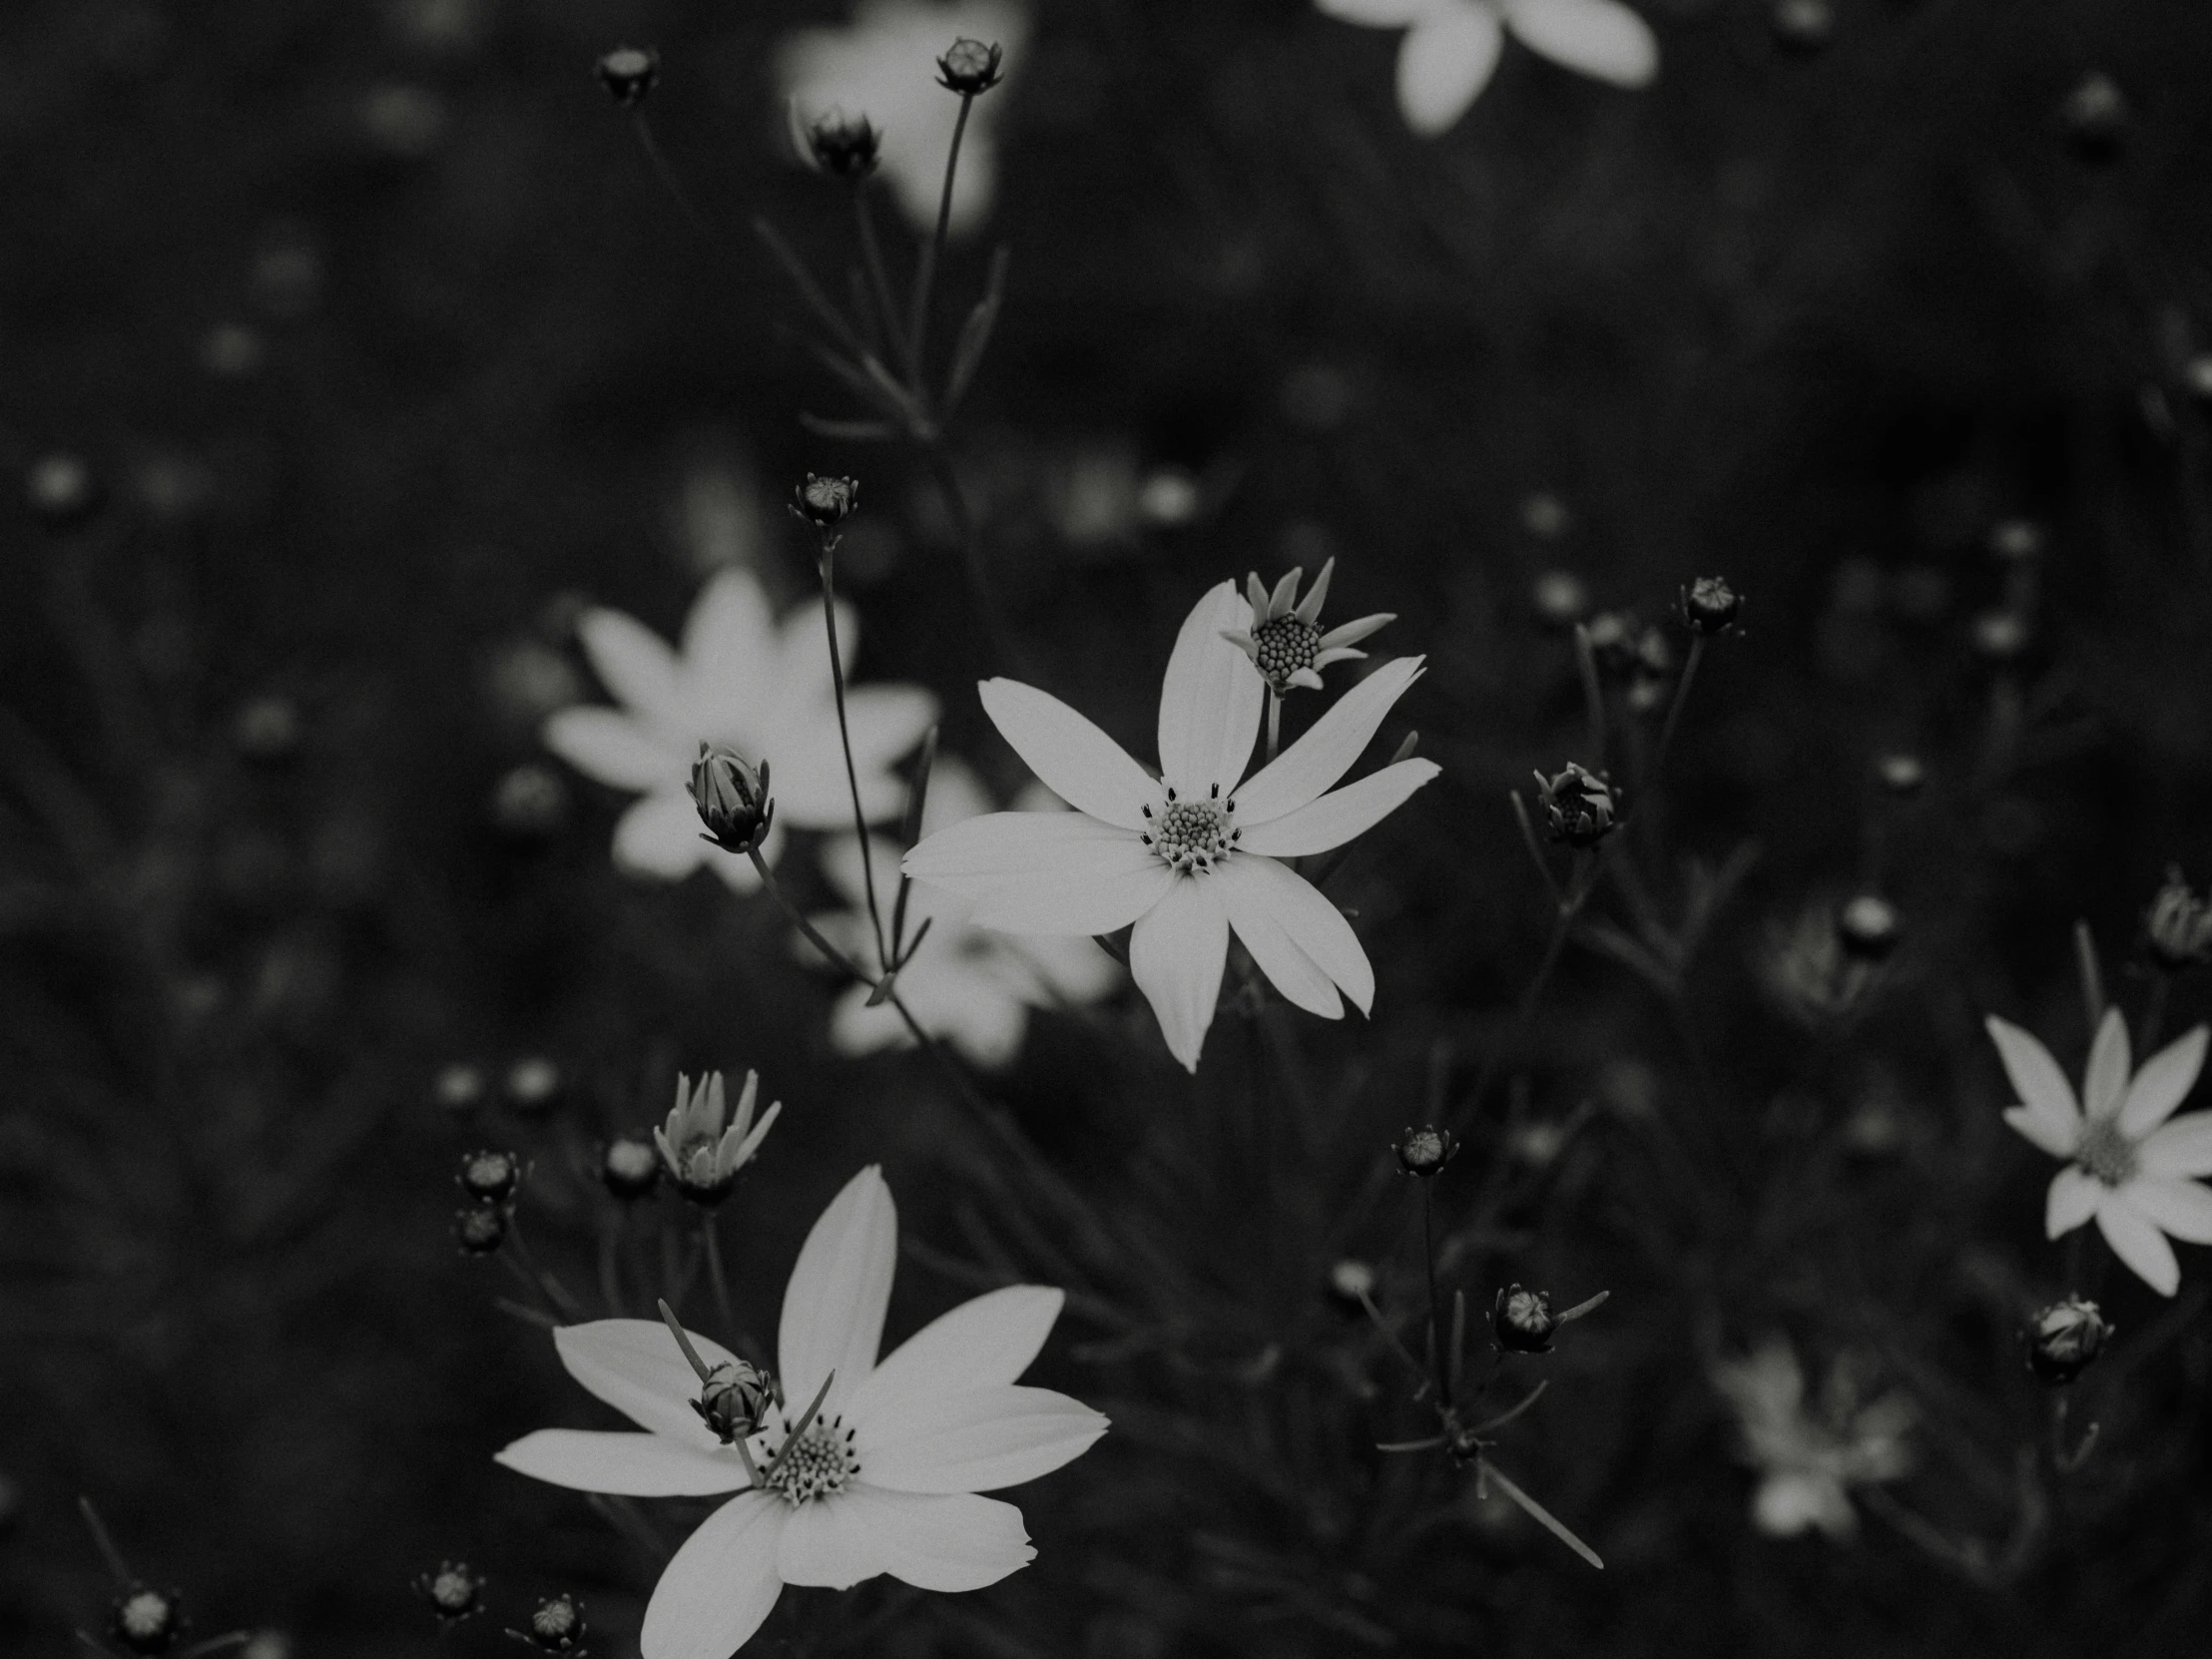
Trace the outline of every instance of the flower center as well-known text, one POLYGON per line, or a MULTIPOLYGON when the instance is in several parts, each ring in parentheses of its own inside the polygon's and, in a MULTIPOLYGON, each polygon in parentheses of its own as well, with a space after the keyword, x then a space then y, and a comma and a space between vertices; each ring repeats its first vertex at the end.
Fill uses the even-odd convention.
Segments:
POLYGON ((1312 668, 1319 654, 1321 637, 1318 630, 1293 614, 1259 623, 1252 631, 1256 665, 1265 678, 1279 685, 1299 670, 1312 668))
POLYGON ((2076 1163, 2103 1184, 2116 1188, 2131 1180, 2138 1171, 2138 1158, 2135 1146, 2120 1129, 2115 1117, 2090 1117, 2085 1124, 2075 1156, 2076 1163))
POLYGON ((1183 874, 1212 870, 1216 861, 1233 851, 1241 830, 1233 826, 1234 802, 1220 800, 1220 786, 1214 785, 1205 801, 1185 801, 1172 788, 1167 791, 1167 805, 1159 811, 1148 805, 1141 810, 1150 828, 1140 835, 1164 862, 1183 874))
POLYGON ((764 1477, 764 1485, 795 1507, 837 1490, 858 1473, 860 1466, 851 1446, 854 1431, 841 1426, 841 1417, 825 1421, 819 1417, 799 1436, 788 1438, 764 1477))

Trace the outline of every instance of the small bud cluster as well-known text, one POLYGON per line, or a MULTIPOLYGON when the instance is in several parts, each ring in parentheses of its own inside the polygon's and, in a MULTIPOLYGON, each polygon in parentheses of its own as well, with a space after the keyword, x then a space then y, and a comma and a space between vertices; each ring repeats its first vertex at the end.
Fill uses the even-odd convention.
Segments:
POLYGON ((1599 669, 1612 678, 1628 681, 1632 700, 1650 701, 1649 693, 1673 671, 1674 651, 1661 629, 1643 623, 1629 611, 1605 611, 1593 616, 1585 626, 1592 655, 1599 669))
POLYGON ((1620 806, 1618 794, 1604 775, 1592 773, 1571 761, 1562 771, 1549 777, 1536 773, 1538 795, 1545 814, 1547 832, 1551 839, 1578 849, 1593 847, 1618 827, 1620 806))
POLYGON ((501 1150, 479 1150, 462 1155, 454 1178, 468 1203, 456 1212, 453 1225, 456 1242, 464 1254, 481 1256, 496 1253, 507 1239, 515 1200, 528 1170, 517 1154, 501 1150))
POLYGON ((2178 865, 2168 867, 2164 881, 2145 914, 2146 947, 2155 964, 2169 973, 2212 961, 2212 900, 2197 894, 2188 883, 2178 865))
POLYGON ((2112 1327, 2105 1321, 2097 1304, 2079 1296, 2070 1296, 2034 1314, 2023 1332, 2027 1365, 2034 1376, 2054 1386, 2069 1384, 2099 1357, 2112 1337, 2112 1327))

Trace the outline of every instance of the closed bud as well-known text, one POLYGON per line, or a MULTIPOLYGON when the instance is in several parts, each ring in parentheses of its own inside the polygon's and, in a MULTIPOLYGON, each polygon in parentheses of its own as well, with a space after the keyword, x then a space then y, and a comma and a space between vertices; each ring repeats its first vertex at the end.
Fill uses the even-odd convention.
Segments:
POLYGON ((2017 564, 2031 562, 2042 554, 2045 544, 2044 532, 2035 521, 2023 518, 2012 518, 1997 522, 1989 531, 1987 543, 1990 554, 2004 562, 2017 564))
POLYGON ((965 97, 975 96, 997 85, 1002 78, 1002 48, 996 44, 987 45, 976 40, 961 37, 937 61, 942 86, 965 97))
POLYGON ((693 1407, 726 1445, 758 1432, 769 1408, 775 1401, 775 1387, 769 1376, 741 1360, 716 1364, 703 1381, 700 1397, 692 1401, 693 1407))
POLYGON ((457 1211, 454 1222, 455 1239, 462 1252, 469 1255, 486 1256, 497 1252, 503 1244, 510 1227, 505 1208, 494 1205, 477 1205, 457 1211))
POLYGON ((823 476, 809 473, 804 483, 796 487, 793 509, 796 515, 822 530, 832 529, 857 509, 858 484, 856 479, 842 476, 823 476))
POLYGON ((1361 1313, 1374 1293, 1377 1282, 1376 1270, 1368 1262, 1355 1258, 1344 1258, 1335 1263, 1328 1272, 1327 1287, 1331 1299, 1349 1313, 1361 1313))
POLYGON ((2155 963, 2171 973, 2212 960, 2212 905, 2189 886, 2178 864, 2167 868, 2165 880, 2145 914, 2146 946, 2155 963))
POLYGON ((643 102, 657 84, 659 75, 659 57, 654 49, 621 46, 603 55, 596 65, 596 75, 619 106, 633 107, 643 102))
POLYGON ((1552 1314, 1547 1293, 1526 1291, 1516 1283, 1498 1292, 1493 1304, 1491 1323, 1493 1335, 1499 1347, 1508 1352, 1527 1354, 1550 1353, 1559 1320, 1552 1314))
POLYGON ((40 457, 29 467, 24 484, 25 501, 33 513, 45 522, 58 526, 70 524, 89 516, 100 505, 100 490, 90 466, 79 456, 68 452, 51 452, 40 457))
POLYGON ((522 1178, 522 1166, 514 1154, 502 1151, 484 1150, 462 1156, 456 1181, 470 1199, 480 1204, 501 1204, 514 1195, 522 1178))
POLYGON ((865 116, 847 116, 840 111, 831 111, 813 122, 806 131, 807 148, 816 166, 825 174, 853 183, 865 179, 876 170, 881 136, 865 116))
POLYGON ((503 1081, 506 1101, 513 1110, 528 1116, 540 1116, 552 1110, 559 1101, 563 1084, 562 1074, 556 1061, 542 1055, 531 1055, 518 1059, 508 1068, 503 1081))
POLYGON ((1535 777, 1550 838, 1576 848, 1593 847, 1618 826, 1620 801, 1606 777, 1569 762, 1564 770, 1548 778, 1539 773, 1535 777))
POLYGON ((2105 165, 2119 158, 2131 117, 2127 98, 2110 76, 2094 71, 2083 78, 2065 98, 2060 114, 2069 140, 2082 160, 2105 165))
POLYGON ((2034 1314, 2023 1332, 2028 1366, 2035 1376, 2054 1386, 2070 1383, 2099 1357, 2112 1336, 2112 1328, 2104 1319, 2096 1303, 2077 1296, 2071 1296, 2034 1314))
POLYGON ((1901 931, 1901 919, 1895 905, 1876 894, 1861 894, 1846 902, 1837 915, 1837 935, 1847 952, 1864 960, 1879 961, 1889 956, 1897 945, 1901 931))
POLYGON ((647 1139, 625 1136, 609 1143, 602 1154, 600 1172, 601 1182, 614 1197, 627 1201, 646 1197, 657 1187, 662 1164, 657 1148, 647 1139))
POLYGON ((1531 585, 1530 596, 1531 605, 1539 621, 1548 627, 1564 630, 1570 628, 1587 614, 1590 602, 1589 587, 1577 574, 1564 569, 1552 569, 1540 573, 1531 585))
POLYGON ((2016 611, 2001 607, 1982 612, 1971 623, 1971 639, 1974 650, 1987 662, 2000 666, 2014 662, 2027 652, 2032 638, 2028 621, 2016 611))
POLYGON ((1742 598, 1725 579, 1720 577, 1700 577, 1683 590, 1680 597, 1680 610, 1684 622, 1699 634, 1709 636, 1724 632, 1734 626, 1741 608, 1742 598))
POLYGON ((174 1592, 162 1592, 142 1583, 133 1583, 113 1603, 110 1627, 115 1638, 136 1654, 150 1656, 166 1654, 184 1634, 188 1623, 180 1597, 174 1592))
POLYGON ((541 1600, 529 1619, 527 1632, 509 1630, 510 1635, 546 1653, 581 1656, 587 1631, 583 1602, 574 1596, 563 1594, 541 1600))
POLYGON ((1907 798, 1918 794, 1925 785, 1927 776, 1924 763, 1917 756, 1902 752, 1894 752, 1881 758, 1877 765, 1877 774, 1883 788, 1892 795, 1907 798))
POLYGON ((1457 1138, 1447 1130, 1432 1125, 1406 1129, 1395 1149, 1401 1173, 1425 1179, 1434 1177, 1459 1148, 1457 1138))
POLYGON ((691 793, 706 833, 702 837, 729 851, 744 854, 758 847, 772 824, 774 807, 770 794, 770 769, 765 759, 757 772, 733 747, 702 744, 691 774, 691 793))
POLYGON ((1775 0, 1770 16, 1770 26, 1777 45, 1787 51, 1808 55, 1819 52, 1831 42, 1835 28, 1835 15, 1830 0, 1775 0))
POLYGON ((483 1611, 482 1596, 486 1581, 464 1561, 443 1561, 435 1571, 421 1573, 415 1581, 416 1590, 424 1596, 441 1624, 456 1623, 483 1611))

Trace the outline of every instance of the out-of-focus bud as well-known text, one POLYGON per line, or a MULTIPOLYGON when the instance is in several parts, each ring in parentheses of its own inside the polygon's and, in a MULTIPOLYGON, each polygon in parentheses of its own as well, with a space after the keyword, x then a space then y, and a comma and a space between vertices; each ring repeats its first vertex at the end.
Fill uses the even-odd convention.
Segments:
POLYGON ((626 1135, 609 1143, 602 1154, 599 1179, 609 1192, 618 1199, 630 1201, 648 1196, 657 1186, 661 1169, 661 1160, 657 1149, 650 1141, 626 1135))
POLYGON ((456 1115, 466 1114, 482 1104, 486 1093, 486 1081, 481 1068, 466 1062, 456 1062, 440 1069, 432 1083, 433 1098, 441 1108, 456 1115))
POLYGON ((1684 622, 1697 633, 1708 636, 1724 633, 1735 625, 1742 605, 1741 597, 1723 577, 1700 577, 1683 590, 1680 597, 1680 610, 1684 622))
POLYGON ((563 1083, 561 1070, 555 1061, 542 1055, 531 1055, 519 1059, 509 1066, 504 1079, 504 1092, 509 1108, 528 1116, 541 1116, 551 1111, 559 1102, 563 1083))
POLYGON ((528 762, 513 768, 499 778, 490 797, 490 821, 499 833, 516 843, 542 842, 557 834, 566 821, 570 801, 568 789, 560 775, 539 762, 528 762))
POLYGON ((805 131, 808 151, 819 170, 833 177, 855 183, 870 176, 877 167, 881 136, 865 116, 848 116, 840 111, 831 111, 815 120, 805 131))
POLYGON ((1901 934, 1901 917, 1895 905, 1876 894, 1860 894, 1847 901, 1838 912, 1836 927, 1839 940, 1850 954, 1869 961, 1881 961, 1893 953, 1901 934))
POLYGON ((1329 1269, 1327 1287, 1330 1298, 1348 1312, 1357 1313, 1364 1310, 1366 1300, 1372 1298, 1377 1284, 1377 1275, 1373 1265, 1356 1258, 1343 1258, 1329 1269))
POLYGON ((1405 1130, 1395 1148, 1401 1173, 1424 1179, 1435 1177, 1458 1149, 1459 1141, 1450 1131, 1434 1126, 1421 1126, 1405 1130))
POLYGON ((2212 960, 2212 903, 2191 889, 2178 865, 2170 865, 2160 888, 2145 914, 2146 946, 2155 963, 2171 973, 2212 960))
POLYGON ((67 525, 88 517, 99 505, 100 493, 93 471, 81 456, 67 452, 50 452, 33 461, 24 478, 25 503, 36 516, 51 525, 67 525))
POLYGON ((1539 772, 1536 777, 1539 798, 1545 814, 1547 832, 1553 840, 1578 848, 1594 847, 1619 825, 1619 799, 1604 775, 1590 772, 1571 761, 1564 770, 1547 778, 1539 772))
POLYGON ((1999 608, 1984 612, 1974 619, 1971 629, 1972 648, 1986 661, 1998 665, 2014 662, 2026 652, 2031 640, 2031 631, 2026 619, 2014 610, 1999 608))
POLYGON ((1587 615, 1591 600, 1588 586, 1579 576, 1568 570, 1555 568, 1540 573, 1531 585, 1530 602, 1536 616, 1547 628, 1567 629, 1587 615))
POLYGON ((1776 44, 1787 51, 1807 55, 1817 53, 1831 43, 1835 29, 1835 14, 1829 0, 1775 0, 1770 15, 1770 25, 1776 44))
POLYGON ((601 57, 595 67, 597 77, 619 106, 636 107, 650 94, 659 81, 660 63, 657 50, 620 45, 601 57))
POLYGON ((822 530, 832 529, 857 509, 858 482, 848 476, 826 476, 809 473, 805 481, 795 488, 793 513, 822 530))
POLYGON ((495 1150, 481 1150, 463 1155, 456 1176, 456 1182, 470 1199, 479 1204, 495 1205, 503 1203, 514 1195, 522 1181, 523 1170, 520 1160, 512 1153, 495 1150))
POLYGON ((2212 413, 2212 351, 2198 351, 2187 358, 2179 373, 2183 389, 2201 411, 2212 413))
POLYGON ((2097 164, 2107 164, 2117 159, 2123 147, 2130 121, 2129 102, 2113 78, 2101 72, 2090 72, 2073 89, 2062 102, 2061 117, 2069 141, 2082 160, 2097 164))
POLYGON ((563 1594, 541 1600, 529 1619, 527 1632, 509 1632, 545 1653, 579 1655, 587 1632, 583 1601, 571 1595, 563 1594))
POLYGON ((1599 668, 1616 677, 1625 677, 1635 672, 1639 665, 1640 624, 1631 613, 1620 611, 1607 611, 1591 616, 1586 627, 1592 654, 1599 668))
POLYGON ((110 1627, 114 1637, 136 1654, 152 1656, 169 1652, 189 1625, 180 1597, 174 1592, 164 1592, 142 1583, 133 1583, 113 1603, 110 1627))
POLYGON ((1525 497, 1520 505, 1520 521, 1525 532, 1541 540, 1555 541, 1564 537, 1574 526, 1573 512, 1560 497, 1548 491, 1536 491, 1525 497))
POLYGON ((1551 1351, 1559 1320, 1551 1313, 1548 1293, 1527 1291, 1517 1284, 1499 1290, 1493 1303, 1491 1322, 1493 1335, 1499 1347, 1505 1351, 1524 1354, 1543 1354, 1551 1351))
POLYGON ((965 97, 973 97, 997 85, 1002 78, 1002 48, 997 43, 987 45, 977 40, 962 38, 955 41, 945 54, 937 60, 940 85, 965 97))
POLYGON ((454 1237, 464 1255, 487 1256, 496 1253, 502 1246, 509 1230, 509 1221, 505 1208, 494 1205, 476 1205, 457 1211, 454 1222, 454 1237))
POLYGON ((770 794, 770 769, 765 759, 757 772, 733 747, 702 744, 691 774, 691 795, 705 830, 703 837, 727 851, 743 854, 754 850, 766 835, 773 821, 774 804, 770 794))
POLYGON ((1987 539, 1988 550, 1996 558, 2007 563, 2025 563, 2040 557, 2045 547, 2044 531, 2035 521, 2024 518, 2012 518, 1997 522, 1990 530, 1987 539))
POLYGON ((2071 1296, 2036 1313, 2023 1331, 2027 1363, 2033 1374, 2047 1383, 2060 1386, 2071 1382, 2099 1357, 2111 1338, 2112 1328, 2102 1316, 2097 1304, 2079 1296, 2071 1296))
POLYGON ((302 725, 296 705, 284 697, 271 696, 254 699, 240 709, 233 723, 232 735, 234 744, 244 759, 273 767, 295 757, 299 746, 302 725))
POLYGON ((1925 785, 1927 776, 1924 763, 1916 756, 1903 752, 1894 752, 1882 757, 1877 764, 1877 776, 1884 790, 1895 796, 1907 798, 1918 794, 1925 785))
POLYGON ((703 1381, 700 1396, 692 1401, 693 1407, 726 1445, 749 1437, 759 1430, 767 1412, 775 1400, 775 1387, 769 1376, 741 1360, 716 1364, 703 1381))
POLYGON ((428 1602, 441 1624, 453 1624, 483 1611, 482 1598, 486 1580, 464 1561, 442 1561, 434 1572, 425 1572, 417 1576, 414 1587, 428 1602))

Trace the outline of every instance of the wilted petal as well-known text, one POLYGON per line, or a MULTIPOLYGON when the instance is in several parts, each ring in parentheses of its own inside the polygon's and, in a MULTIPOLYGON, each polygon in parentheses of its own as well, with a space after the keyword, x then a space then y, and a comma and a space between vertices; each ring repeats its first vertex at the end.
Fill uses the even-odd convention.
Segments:
POLYGON ((2194 1086, 2202 1070, 2207 1052, 2207 1027, 2200 1025, 2164 1048, 2147 1061, 2128 1086, 2121 1106, 2120 1127, 2130 1138, 2142 1138, 2166 1122, 2194 1086))
POLYGON ((885 1571, 914 1587, 937 1592, 960 1592, 996 1582, 1035 1558, 1018 1507, 1000 1500, 969 1494, 918 1494, 878 1489, 863 1480, 845 1489, 844 1499, 860 1505, 885 1571))
POLYGON ((2171 1247, 2155 1223, 2124 1202, 2114 1200, 2100 1204, 2096 1214, 2097 1226, 2116 1256, 2158 1294, 2171 1298, 2179 1288, 2179 1266, 2171 1247))
MULTIPOLYGON (((683 1445, 710 1451, 719 1449, 720 1441, 692 1408, 690 1401, 697 1395, 700 1382, 664 1324, 656 1321, 613 1319, 559 1328, 552 1335, 563 1366, 578 1383, 640 1424, 683 1445)), ((735 1360, 728 1350, 707 1337, 690 1334, 694 1348, 710 1367, 735 1360)))
POLYGON ((1224 630, 1249 629, 1253 609, 1232 582, 1223 582, 1204 594, 1183 624, 1164 678, 1158 720, 1158 741, 1164 782, 1198 798, 1216 784, 1226 796, 1242 778, 1258 733, 1266 687, 1248 656, 1220 636, 1224 630))
POLYGON ((2212 1244, 2212 1190, 2194 1181, 2177 1179, 2140 1178, 2124 1186, 2118 1199, 2173 1238, 2196 1244, 2212 1244))
POLYGON ((584 613, 577 623, 577 634, 599 679, 620 702, 658 721, 679 720, 680 691, 676 658, 666 642, 627 614, 604 608, 594 608, 584 613))
POLYGON ((1055 697, 1019 682, 1001 678, 983 682, 978 691, 987 716, 1037 778, 1072 807, 1106 823, 1133 830, 1143 829, 1142 808, 1159 797, 1159 787, 1107 733, 1055 697))
POLYGON ((878 1166, 870 1165, 853 1176, 812 1227, 787 1287, 780 1324, 778 1359, 786 1397, 795 1412, 805 1407, 833 1369, 836 1377, 821 1409, 824 1417, 834 1417, 874 1365, 896 1260, 896 1211, 878 1166))
POLYGON ((1299 856, 1333 849, 1373 828, 1440 772, 1438 765, 1423 758, 1398 762, 1276 819, 1248 828, 1238 844, 1240 849, 1282 857, 1299 856))
POLYGON ((1158 903, 1176 877, 1173 871, 1131 832, 1077 813, 1001 813, 967 821, 929 837, 906 854, 903 867, 910 876, 974 901, 971 923, 1010 932, 1098 934, 1124 927, 1158 903))
POLYGON ((879 1413, 979 1388, 1012 1384, 1035 1359, 1065 1302, 1062 1290, 1033 1286, 1009 1286, 973 1299, 932 1321, 886 1357, 850 1398, 848 1410, 855 1422, 873 1421, 879 1413))
POLYGON ((634 791, 666 790, 685 777, 684 764, 657 736, 653 728, 618 710, 599 706, 579 706, 558 711, 547 719, 540 735, 548 750, 596 782, 634 791))
POLYGON ((777 1556, 777 1572, 786 1584, 843 1589, 886 1570, 875 1532, 869 1525, 867 1498, 857 1489, 848 1488, 827 1497, 799 1505, 786 1520, 777 1556))
POLYGON ((524 1475, 564 1487, 611 1494, 648 1497, 717 1494, 745 1487, 750 1479, 733 1450, 708 1452, 660 1433, 607 1432, 544 1428, 522 1437, 495 1454, 495 1461, 524 1475))
POLYGON ((950 1393, 895 1396, 879 1400, 870 1414, 855 1417, 854 1449, 867 1482, 894 1490, 942 1493, 990 1490, 1030 1481, 1075 1459, 1106 1431, 1107 1419, 1081 1402, 1051 1390, 1001 1384, 950 1393))
POLYGON ((1436 137, 1451 128, 1466 112, 1494 72, 1501 50, 1501 26, 1495 14, 1484 5, 1462 3, 1433 9, 1420 18, 1401 43, 1396 66, 1396 94, 1399 110, 1408 127, 1420 137, 1436 137))
POLYGON ((2106 1191, 2101 1182, 2077 1167, 2069 1165, 2055 1175, 2046 1195, 2046 1238, 2056 1239, 2080 1226, 2096 1213, 2106 1191))
POLYGON ((1209 877, 1172 876, 1159 901, 1136 920, 1129 949, 1131 973, 1155 1012, 1171 1054, 1194 1073, 1218 1002, 1229 933, 1226 914, 1209 877))
POLYGON ((617 824, 611 848, 616 866, 627 874, 661 880, 679 880, 697 869, 713 846, 702 837, 702 827, 694 802, 685 794, 646 795, 627 808, 617 824))
POLYGON ((1654 34, 1638 15, 1615 0, 1504 0, 1506 18, 1515 37, 1533 50, 1564 67, 1623 88, 1640 88, 1653 82, 1659 70, 1659 50, 1654 34))
POLYGON ((2168 1121, 2152 1132, 2137 1148, 2141 1174, 2156 1178, 2212 1175, 2212 1112, 2199 1111, 2168 1121))
POLYGON ((2027 1031, 1993 1015, 1986 1018, 1985 1027, 1999 1053, 2000 1059, 2018 1099, 2042 1126, 2028 1137, 2040 1146, 2064 1141, 2069 1153, 2078 1140, 2082 1120, 2071 1087, 2045 1047, 2027 1031))
POLYGON ((1237 822, 1249 846, 1256 826, 1266 825, 1318 800, 1358 761, 1391 707, 1420 675, 1423 658, 1394 658, 1371 674, 1336 703, 1314 726, 1236 793, 1237 822))
POLYGON ((2100 1118, 2117 1113, 2127 1093, 2131 1064, 2131 1054, 2126 1024, 2117 1007, 2108 1008, 2095 1035, 2085 1073, 2080 1107, 2087 1117, 2100 1118))
POLYGON ((647 1609, 640 1638, 643 1659, 729 1659, 760 1627, 774 1607, 783 1586, 777 1570, 781 1534, 793 1510, 779 1498, 746 1491, 716 1510, 687 1540, 664 1569, 647 1609))

